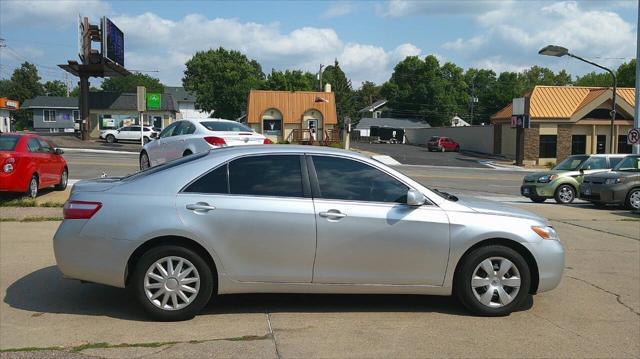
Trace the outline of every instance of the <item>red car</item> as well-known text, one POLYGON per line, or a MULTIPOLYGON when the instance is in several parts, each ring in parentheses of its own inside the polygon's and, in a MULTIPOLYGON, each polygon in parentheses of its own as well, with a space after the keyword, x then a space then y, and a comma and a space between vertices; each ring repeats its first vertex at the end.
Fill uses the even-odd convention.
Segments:
POLYGON ((25 193, 28 197, 36 198, 39 189, 53 186, 58 190, 63 190, 67 187, 68 177, 68 170, 66 162, 62 156, 63 151, 55 146, 52 142, 40 136, 29 134, 8 133, 0 135, 0 188, 0 192, 12 192, 25 193))
POLYGON ((427 143, 427 147, 429 151, 439 151, 443 152, 448 151, 454 151, 458 152, 460 149, 460 145, 456 142, 448 137, 436 136, 432 136, 427 143))

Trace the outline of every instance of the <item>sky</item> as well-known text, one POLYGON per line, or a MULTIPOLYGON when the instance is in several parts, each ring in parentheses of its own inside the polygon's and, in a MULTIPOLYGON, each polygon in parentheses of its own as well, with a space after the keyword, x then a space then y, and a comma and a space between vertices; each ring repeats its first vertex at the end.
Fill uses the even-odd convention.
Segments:
MULTIPOLYGON (((496 71, 520 71, 534 65, 545 66, 555 70, 565 69, 575 76, 598 69, 568 57, 558 58, 537 55, 537 51, 548 43, 568 47, 572 53, 613 68, 636 57, 638 0, 546 1, 484 0, 416 1, 234 1, 225 2, 203 1, 110 1, 96 0, 74 1, 54 0, 34 1, 0 0, 0 37, 6 47, 0 48, 0 78, 8 78, 16 67, 25 61, 36 63, 43 80, 62 80, 74 85, 78 81, 55 66, 70 60, 77 60, 77 14, 89 17, 91 23, 98 23, 101 16, 108 16, 125 34, 125 68, 158 77, 166 85, 180 86, 185 62, 198 51, 220 47, 238 50, 260 63, 265 74, 272 70, 297 69, 316 73, 320 64, 329 65, 337 59, 356 89, 365 80, 381 84, 389 79, 395 65, 407 56, 435 55, 442 63, 450 61, 464 68, 486 68, 496 71)), ((92 79, 92 86, 100 81, 92 79)))

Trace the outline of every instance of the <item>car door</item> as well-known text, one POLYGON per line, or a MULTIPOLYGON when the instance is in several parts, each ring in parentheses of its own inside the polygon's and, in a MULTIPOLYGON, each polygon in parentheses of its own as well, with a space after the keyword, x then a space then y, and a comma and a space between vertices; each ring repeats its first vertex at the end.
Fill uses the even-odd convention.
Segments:
POLYGON ((40 145, 39 152, 41 155, 41 163, 43 182, 43 186, 47 186, 59 183, 60 173, 57 171, 58 167, 58 161, 54 152, 54 148, 46 141, 42 139, 38 139, 40 145))
MULTIPOLYGON (((47 167, 45 155, 41 150, 40 146, 40 141, 34 137, 30 137, 27 142, 27 150, 29 153, 29 159, 32 163, 33 171, 37 172, 39 179, 39 186, 46 186, 49 181, 50 181, 48 172, 47 171, 47 167)), ((31 176, 31 172, 27 175, 31 176)))
POLYGON ((200 138, 196 139, 193 135, 196 130, 196 128, 194 124, 188 121, 182 121, 180 125, 174 132, 175 141, 173 140, 174 147, 173 149, 175 158, 182 157, 188 149, 191 153, 198 152, 195 150, 196 146, 191 142, 197 140, 201 142, 203 141, 200 138))
POLYGON ((369 164, 348 158, 313 155, 310 176, 312 186, 317 225, 317 247, 313 283, 430 285, 439 286, 443 283, 449 253, 449 224, 447 214, 434 204, 415 207, 406 205, 406 195, 409 187, 391 175, 369 164))
POLYGON ((178 194, 176 202, 178 212, 185 226, 206 240, 221 260, 224 273, 234 280, 243 281, 309 283, 312 279, 316 240, 314 207, 310 194, 306 169, 300 155, 279 155, 244 156, 218 167, 198 178, 178 194))
POLYGON ((179 124, 179 122, 174 122, 163 129, 158 137, 158 139, 149 143, 146 147, 146 149, 149 155, 152 167, 163 163, 167 161, 168 156, 167 149, 168 144, 171 140, 170 139, 174 131, 179 124))

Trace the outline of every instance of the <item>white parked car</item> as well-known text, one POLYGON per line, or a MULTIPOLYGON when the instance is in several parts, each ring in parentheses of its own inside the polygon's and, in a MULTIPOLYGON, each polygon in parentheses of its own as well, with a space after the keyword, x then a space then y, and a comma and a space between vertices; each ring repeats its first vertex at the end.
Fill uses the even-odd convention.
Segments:
POLYGON ((160 134, 157 140, 145 144, 140 154, 140 166, 141 170, 161 164, 174 159, 196 153, 208 151, 209 149, 230 146, 266 144, 271 143, 265 136, 238 122, 221 119, 185 119, 173 123, 166 127, 160 134))
MULTIPOLYGON (((136 125, 130 126, 124 126, 118 129, 114 129, 100 130, 100 138, 105 140, 107 143, 112 143, 123 140, 128 141, 140 141, 140 126, 136 125)), ((153 139, 158 138, 158 132, 151 127, 145 125, 144 130, 144 142, 146 143, 153 139)))

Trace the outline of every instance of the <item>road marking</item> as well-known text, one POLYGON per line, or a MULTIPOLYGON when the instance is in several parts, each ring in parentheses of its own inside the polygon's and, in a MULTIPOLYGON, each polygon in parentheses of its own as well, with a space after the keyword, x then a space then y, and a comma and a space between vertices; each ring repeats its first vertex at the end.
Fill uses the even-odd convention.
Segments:
POLYGON ((63 151, 68 152, 92 153, 102 153, 117 154, 138 155, 139 153, 140 152, 123 151, 107 150, 93 149, 71 148, 61 148, 63 151))
POLYGON ((370 157, 377 161, 390 166, 395 166, 402 165, 402 164, 393 158, 389 156, 385 155, 374 155, 370 157))

